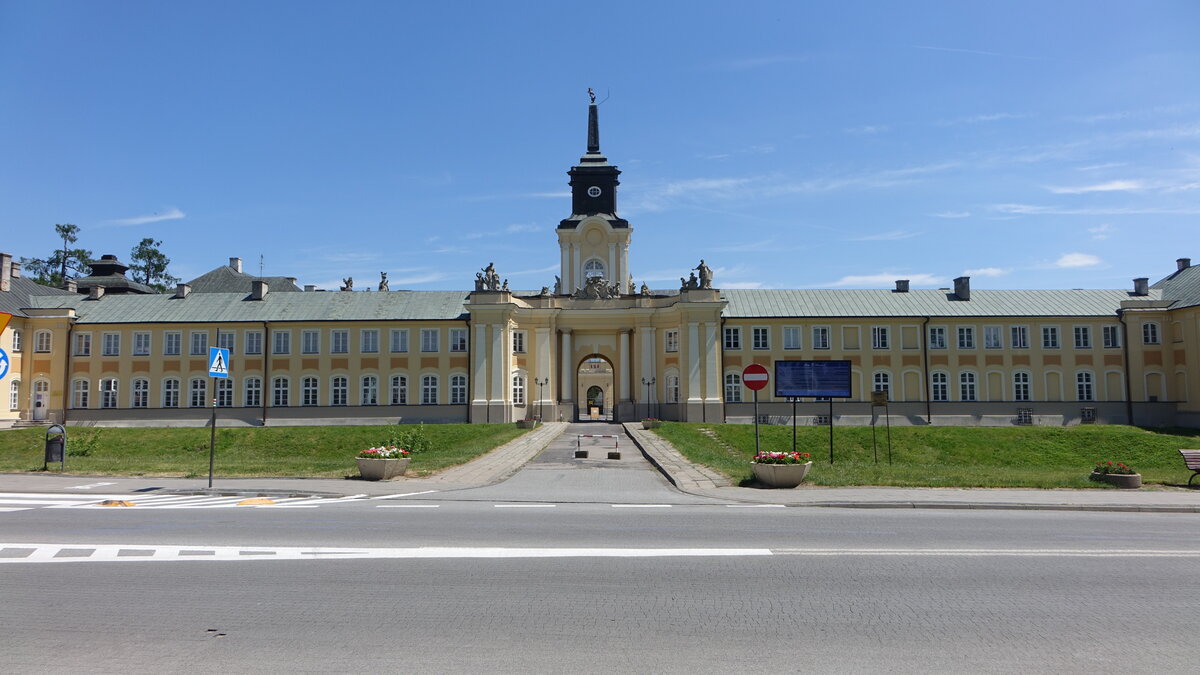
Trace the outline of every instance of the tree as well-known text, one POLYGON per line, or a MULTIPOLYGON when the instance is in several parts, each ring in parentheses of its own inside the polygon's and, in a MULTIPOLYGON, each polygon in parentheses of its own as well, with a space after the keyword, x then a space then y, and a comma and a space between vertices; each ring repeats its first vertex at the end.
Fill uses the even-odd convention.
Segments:
POLYGON ((91 251, 80 248, 70 249, 70 245, 76 242, 79 230, 78 226, 71 224, 55 224, 56 233, 63 239, 63 249, 54 251, 48 258, 21 258, 22 267, 40 284, 56 287, 60 287, 66 279, 90 274, 91 251))
POLYGON ((130 269, 133 273, 134 280, 162 291, 179 282, 178 278, 168 273, 167 268, 170 262, 169 258, 158 249, 163 242, 147 237, 131 250, 130 258, 130 269))

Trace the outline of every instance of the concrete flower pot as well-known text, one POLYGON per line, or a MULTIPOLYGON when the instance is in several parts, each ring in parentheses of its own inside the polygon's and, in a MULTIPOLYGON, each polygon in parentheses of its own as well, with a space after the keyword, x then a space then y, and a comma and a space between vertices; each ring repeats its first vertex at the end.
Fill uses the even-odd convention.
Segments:
POLYGON ((1103 480, 1121 489, 1137 489, 1141 487, 1142 479, 1141 474, 1106 474, 1103 480))
POLYGON ((811 461, 801 464, 766 464, 751 462, 753 473, 757 481, 771 488, 793 488, 802 483, 812 465, 811 461))
POLYGON ((362 479, 374 481, 384 480, 403 475, 409 463, 410 457, 393 459, 356 458, 362 479))

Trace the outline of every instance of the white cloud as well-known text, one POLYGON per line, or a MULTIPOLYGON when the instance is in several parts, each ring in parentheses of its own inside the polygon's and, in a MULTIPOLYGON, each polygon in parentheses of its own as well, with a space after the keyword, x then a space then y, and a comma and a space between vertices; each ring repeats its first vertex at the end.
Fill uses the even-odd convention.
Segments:
POLYGON ((531 233, 540 231, 542 228, 536 225, 528 224, 514 224, 507 226, 506 233, 531 233))
POLYGON ((845 133, 855 135, 872 135, 882 133, 890 130, 890 126, 886 125, 868 125, 864 126, 843 129, 845 133))
POLYGON ((1111 224, 1103 224, 1095 227, 1088 228, 1088 232, 1092 234, 1092 239, 1101 240, 1109 238, 1112 232, 1117 231, 1111 224))
POLYGON ((1114 180, 1104 183, 1084 186, 1070 187, 1058 187, 1048 186, 1047 189, 1052 192, 1058 194, 1082 194, 1096 192, 1133 191, 1145 189, 1146 185, 1142 181, 1134 180, 1114 180))
POLYGON ((939 122, 941 126, 950 126, 962 124, 974 124, 1013 119, 1021 119, 1030 117, 1030 114, 1020 113, 1014 113, 1000 112, 1002 113, 983 114, 965 117, 956 118, 939 122))
POLYGON ((1009 270, 993 267, 986 268, 970 269, 964 271, 964 276, 981 277, 997 277, 1005 275, 1009 273, 1009 270))
POLYGON ((1144 208, 1132 207, 1091 207, 1070 209, 1054 206, 1048 206, 1017 204, 992 204, 992 209, 1005 213, 1024 215, 1088 215, 1092 216, 1113 215, 1135 215, 1158 214, 1191 215, 1200 214, 1200 207, 1164 208, 1148 207, 1144 208))
POLYGON ((849 241, 893 241, 911 238, 919 235, 919 232, 911 232, 899 230, 888 232, 850 238, 849 241))
POLYGON ((966 218, 972 214, 968 211, 948 211, 931 214, 932 216, 940 218, 953 219, 966 218))
POLYGON ((1054 266, 1061 268, 1070 268, 1091 267, 1101 264, 1101 259, 1096 256, 1089 254, 1076 252, 1065 254, 1055 261, 1054 266))
POLYGON ((172 207, 156 213, 131 218, 117 219, 107 221, 108 224, 122 226, 131 226, 145 224, 167 220, 182 219, 186 217, 186 214, 177 208, 172 207))
POLYGON ((908 279, 912 285, 921 286, 936 286, 945 282, 942 277, 924 273, 913 274, 895 273, 884 273, 869 275, 853 275, 845 276, 835 282, 824 284, 825 286, 840 287, 869 288, 876 288, 888 286, 892 286, 897 279, 908 279))

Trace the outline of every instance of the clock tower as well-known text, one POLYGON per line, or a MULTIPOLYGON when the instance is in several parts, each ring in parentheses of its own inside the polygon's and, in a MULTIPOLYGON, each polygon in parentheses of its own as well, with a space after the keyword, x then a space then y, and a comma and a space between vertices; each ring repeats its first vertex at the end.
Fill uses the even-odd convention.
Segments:
POLYGON ((628 252, 631 230, 627 221, 618 217, 616 211, 616 191, 620 170, 609 162, 600 151, 597 104, 593 100, 588 109, 587 150, 578 163, 568 171, 572 193, 572 212, 570 217, 562 220, 557 229, 561 253, 561 293, 569 294, 584 285, 588 277, 601 276, 624 293, 633 292, 629 285, 628 252))

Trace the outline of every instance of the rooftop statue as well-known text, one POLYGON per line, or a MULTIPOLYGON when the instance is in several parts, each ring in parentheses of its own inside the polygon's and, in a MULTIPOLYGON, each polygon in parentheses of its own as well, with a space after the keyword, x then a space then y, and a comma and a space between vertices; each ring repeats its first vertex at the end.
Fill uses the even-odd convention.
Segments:
POLYGON ((390 291, 389 286, 387 272, 381 271, 381 279, 378 286, 378 291, 390 291))

